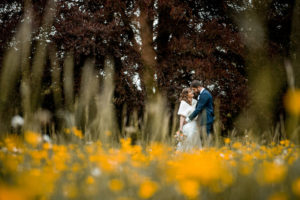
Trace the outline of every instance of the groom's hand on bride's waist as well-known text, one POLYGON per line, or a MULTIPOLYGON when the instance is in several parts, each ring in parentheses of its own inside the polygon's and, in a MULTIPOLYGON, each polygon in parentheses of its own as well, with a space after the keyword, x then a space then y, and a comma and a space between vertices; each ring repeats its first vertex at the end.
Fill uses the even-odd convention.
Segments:
POLYGON ((190 117, 186 117, 185 122, 184 120, 184 124, 191 122, 192 121, 188 118, 190 117))

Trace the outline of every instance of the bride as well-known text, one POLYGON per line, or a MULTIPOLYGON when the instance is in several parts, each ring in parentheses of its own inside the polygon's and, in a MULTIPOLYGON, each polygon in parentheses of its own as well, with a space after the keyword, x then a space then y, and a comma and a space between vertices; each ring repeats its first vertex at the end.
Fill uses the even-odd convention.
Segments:
POLYGON ((185 119, 185 118, 189 116, 195 109, 197 102, 197 100, 193 99, 194 93, 193 95, 192 89, 188 88, 184 88, 180 96, 180 104, 178 112, 178 114, 180 117, 179 131, 186 137, 183 141, 179 142, 177 146, 177 150, 182 151, 186 151, 190 150, 194 148, 200 148, 202 147, 200 138, 200 134, 198 128, 196 118, 190 122, 185 124, 184 125, 185 119))

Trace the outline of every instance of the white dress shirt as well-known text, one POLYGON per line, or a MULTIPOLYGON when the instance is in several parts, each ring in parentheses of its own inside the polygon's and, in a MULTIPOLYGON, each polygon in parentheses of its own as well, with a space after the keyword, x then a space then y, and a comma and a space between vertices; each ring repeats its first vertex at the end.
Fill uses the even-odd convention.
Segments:
POLYGON ((205 89, 206 88, 202 88, 198 96, 197 100, 199 101, 200 97, 200 96, 205 89))

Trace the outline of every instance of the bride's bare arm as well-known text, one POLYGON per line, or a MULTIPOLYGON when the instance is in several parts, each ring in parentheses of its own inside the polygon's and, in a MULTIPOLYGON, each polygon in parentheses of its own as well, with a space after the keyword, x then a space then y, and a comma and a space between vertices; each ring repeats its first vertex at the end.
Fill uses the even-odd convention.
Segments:
POLYGON ((185 120, 185 117, 181 115, 180 116, 180 128, 179 126, 180 129, 178 130, 182 131, 185 120))

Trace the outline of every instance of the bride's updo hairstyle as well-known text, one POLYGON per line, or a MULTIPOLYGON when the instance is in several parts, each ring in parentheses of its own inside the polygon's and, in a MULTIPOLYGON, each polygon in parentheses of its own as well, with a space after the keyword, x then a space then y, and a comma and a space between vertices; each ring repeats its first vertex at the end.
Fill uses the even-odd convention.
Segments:
POLYGON ((179 100, 182 101, 183 100, 189 104, 192 104, 192 102, 190 102, 188 98, 188 94, 191 90, 191 88, 184 88, 181 93, 180 96, 179 100))

